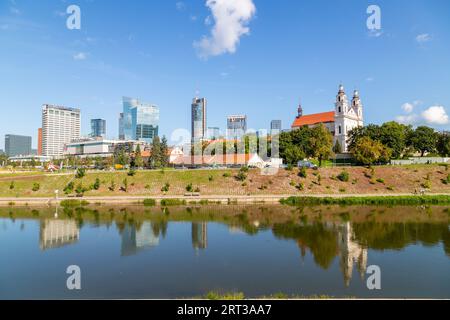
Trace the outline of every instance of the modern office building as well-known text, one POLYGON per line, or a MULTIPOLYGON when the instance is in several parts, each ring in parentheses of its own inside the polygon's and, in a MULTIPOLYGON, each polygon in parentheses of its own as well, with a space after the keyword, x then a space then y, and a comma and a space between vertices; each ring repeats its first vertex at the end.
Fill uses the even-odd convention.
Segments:
POLYGON ((244 136, 247 131, 247 116, 243 115, 236 115, 234 116, 229 116, 227 120, 227 138, 230 139, 239 139, 243 136, 244 136))
POLYGON ((142 103, 137 99, 123 97, 123 114, 120 115, 119 124, 119 135, 121 140, 133 140, 144 141, 148 143, 152 142, 154 137, 158 136, 159 132, 159 118, 160 112, 158 107, 152 104, 142 103))
POLYGON ((64 146, 72 141, 80 138, 81 122, 81 111, 78 109, 45 104, 42 108, 42 155, 47 156, 62 156, 64 151, 64 146))
POLYGON ((219 139, 221 135, 220 132, 220 128, 218 127, 209 127, 207 130, 207 138, 210 140, 215 140, 219 139))
POLYGON ((280 120, 272 120, 271 122, 270 129, 271 135, 279 133, 281 133, 282 129, 282 121, 280 120))
POLYGON ((134 152, 137 148, 138 144, 142 151, 145 150, 146 144, 144 141, 137 141, 115 140, 107 140, 100 138, 88 138, 84 139, 74 140, 72 142, 65 145, 64 150, 64 156, 73 156, 82 158, 91 157, 109 157, 113 156, 117 149, 123 150, 129 152, 134 152))
POLYGON ((208 225, 206 222, 195 222, 197 223, 192 223, 191 229, 192 241, 192 245, 194 249, 206 249, 208 244, 208 235, 207 231, 208 225))
POLYGON ((99 137, 106 138, 106 120, 102 119, 91 119, 91 137, 99 137))
POLYGON ((204 98, 194 98, 191 107, 191 117, 192 137, 192 141, 195 142, 202 141, 207 139, 207 120, 206 116, 207 100, 204 98))
POLYGON ((38 131, 38 137, 37 154, 39 156, 41 156, 43 151, 42 150, 42 128, 39 128, 38 131))
POLYGON ((120 113, 119 116, 119 140, 125 140, 124 127, 124 113, 120 113))
POLYGON ((31 153, 32 137, 28 136, 25 136, 8 134, 6 135, 5 136, 5 153, 10 157, 12 157, 22 155, 30 155, 31 153))

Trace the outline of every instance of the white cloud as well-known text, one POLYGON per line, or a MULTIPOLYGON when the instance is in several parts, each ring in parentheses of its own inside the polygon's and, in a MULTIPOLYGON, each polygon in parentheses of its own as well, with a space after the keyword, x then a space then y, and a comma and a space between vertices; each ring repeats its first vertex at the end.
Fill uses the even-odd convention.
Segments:
POLYGON ((449 117, 446 112, 445 108, 442 106, 431 106, 431 107, 424 111, 421 115, 425 122, 429 124, 440 125, 444 125, 449 123, 449 117))
POLYGON ((396 117, 396 121, 402 124, 408 125, 413 124, 418 122, 419 118, 416 114, 410 114, 412 115, 408 115, 400 116, 396 117))
POLYGON ((83 52, 80 52, 78 53, 74 55, 73 54, 73 59, 76 60, 83 60, 87 59, 87 54, 83 52))
POLYGON ((368 32, 368 36, 371 37, 375 37, 377 38, 383 35, 384 32, 381 30, 369 30, 368 32))
POLYGON ((186 9, 186 6, 184 2, 180 1, 176 3, 176 8, 178 11, 182 11, 186 9))
POLYGON ((416 36, 416 41, 420 44, 421 44, 431 41, 432 38, 430 34, 426 33, 422 34, 420 34, 416 36))
POLYGON ((241 37, 245 35, 249 34, 250 30, 247 26, 250 21, 256 12, 256 8, 252 0, 207 0, 206 5, 211 11, 215 23, 213 28, 209 37, 204 36, 200 41, 194 42, 194 46, 198 51, 200 57, 205 58, 212 56, 217 56, 226 53, 235 53, 241 37))
POLYGON ((404 104, 403 104, 401 108, 402 108, 402 110, 409 114, 410 113, 412 113, 414 109, 414 105, 410 103, 406 103, 404 104))
POLYGON ((369 82, 373 82, 375 79, 373 77, 369 77, 365 79, 367 80, 365 81, 369 82))

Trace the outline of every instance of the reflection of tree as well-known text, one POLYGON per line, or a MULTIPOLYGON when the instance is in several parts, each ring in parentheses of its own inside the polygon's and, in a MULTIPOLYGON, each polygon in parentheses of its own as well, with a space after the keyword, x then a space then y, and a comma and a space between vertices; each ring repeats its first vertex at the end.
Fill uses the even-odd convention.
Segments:
POLYGON ((287 224, 278 224, 273 226, 273 232, 276 237, 283 239, 296 239, 303 253, 306 247, 310 249, 316 263, 324 269, 328 269, 331 265, 338 252, 338 244, 337 239, 338 237, 337 230, 333 228, 327 228, 325 224, 319 223, 315 223, 310 225, 302 226, 291 223, 287 224))
POLYGON ((167 233, 168 223, 166 220, 162 220, 162 221, 155 222, 151 222, 151 226, 153 231, 153 235, 156 237, 159 237, 161 234, 163 238, 166 238, 167 233))
POLYGON ((387 223, 365 222, 352 225, 357 240, 370 248, 378 250, 385 250, 389 249, 400 250, 411 244, 415 244, 419 242, 423 245, 428 246, 433 246, 438 245, 442 240, 444 244, 445 253, 449 254, 449 233, 448 224, 438 223, 434 224, 430 223, 387 223))

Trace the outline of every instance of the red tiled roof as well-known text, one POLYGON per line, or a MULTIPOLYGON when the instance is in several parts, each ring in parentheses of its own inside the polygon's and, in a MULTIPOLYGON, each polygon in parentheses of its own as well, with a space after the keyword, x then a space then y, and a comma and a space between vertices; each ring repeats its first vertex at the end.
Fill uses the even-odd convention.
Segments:
POLYGON ((334 122, 335 120, 335 112, 331 111, 333 112, 318 113, 316 114, 306 115, 298 118, 297 117, 292 126, 292 128, 298 128, 303 126, 320 124, 321 123, 325 123, 334 122))

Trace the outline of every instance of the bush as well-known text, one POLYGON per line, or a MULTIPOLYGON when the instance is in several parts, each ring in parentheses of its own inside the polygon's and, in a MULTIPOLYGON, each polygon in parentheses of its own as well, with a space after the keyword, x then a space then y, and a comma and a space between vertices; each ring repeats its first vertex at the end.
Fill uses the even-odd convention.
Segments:
POLYGON ((132 168, 131 167, 127 174, 128 176, 132 177, 136 175, 136 170, 135 170, 132 168))
POLYGON ((349 173, 345 171, 341 172, 337 177, 337 179, 341 181, 342 182, 348 182, 349 180, 349 173))
POLYGON ((143 203, 145 207, 146 206, 155 206, 156 204, 156 200, 152 199, 145 199, 143 203))
POLYGON ((305 167, 302 167, 300 170, 298 175, 300 176, 298 177, 305 178, 306 180, 307 176, 307 171, 305 167))
POLYGON ((95 181, 95 183, 93 185, 93 189, 95 190, 99 190, 101 185, 100 179, 98 177, 95 181))
POLYGON ((10 184, 9 189, 12 190, 15 188, 15 183, 13 180, 10 184))
POLYGON ((85 177, 86 173, 86 170, 83 168, 78 168, 75 176, 78 179, 83 179, 81 178, 85 177))
POLYGON ((228 173, 224 173, 223 176, 224 178, 228 178, 231 177, 231 174, 227 172, 228 173))
POLYGON ((123 190, 121 191, 127 192, 128 190, 128 181, 126 177, 123 181, 123 185, 121 189, 123 190))
POLYGON ((442 182, 447 185, 448 184, 450 184, 450 174, 448 175, 447 175, 446 179, 443 179, 442 182))
POLYGON ((426 180, 425 182, 420 185, 425 189, 431 189, 432 187, 431 181, 430 180, 426 180))
POLYGON ((87 190, 87 189, 83 187, 82 183, 79 183, 76 188, 75 191, 77 195, 81 195, 82 196, 87 190))
POLYGON ((114 180, 111 180, 110 187, 109 185, 109 189, 111 192, 115 191, 116 185, 114 180))
POLYGON ((170 188, 170 184, 169 183, 165 183, 165 184, 161 189, 162 192, 168 192, 170 188))
POLYGON ((250 170, 249 169, 247 166, 242 166, 244 167, 241 167, 240 171, 246 173, 250 170))
POLYGON ((385 180, 382 178, 378 178, 376 181, 380 183, 385 184, 385 180))
POLYGON ((286 167, 286 171, 293 171, 293 167, 294 168, 292 164, 288 164, 286 167))
POLYGON ((196 193, 200 193, 201 191, 199 187, 198 186, 195 190, 196 193))
POLYGON ((214 180, 214 178, 211 174, 208 178, 209 182, 215 181, 214 180))
POLYGON ((36 192, 40 190, 40 184, 38 183, 34 183, 32 189, 33 192, 36 192))
POLYGON ((165 199, 161 200, 161 206, 173 206, 186 205, 186 201, 185 200, 175 199, 165 199))
POLYGON ((189 192, 193 192, 193 187, 192 183, 189 183, 186 187, 186 191, 189 192))
POLYGON ((304 184, 302 183, 299 183, 299 185, 298 183, 296 187, 299 191, 303 191, 304 189, 304 184))
POLYGON ((75 185, 74 187, 74 182, 69 182, 71 183, 68 183, 66 187, 65 187, 63 191, 65 191, 63 192, 67 195, 73 192, 75 185))
POLYGON ((247 174, 243 171, 240 170, 238 174, 237 173, 236 178, 237 180, 242 182, 246 180, 247 178, 247 174))

